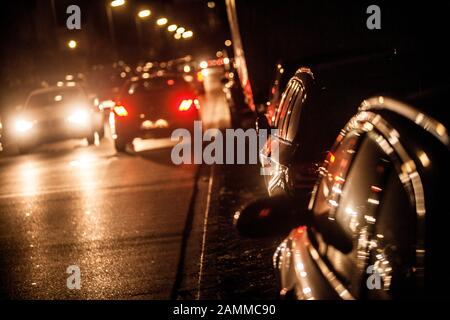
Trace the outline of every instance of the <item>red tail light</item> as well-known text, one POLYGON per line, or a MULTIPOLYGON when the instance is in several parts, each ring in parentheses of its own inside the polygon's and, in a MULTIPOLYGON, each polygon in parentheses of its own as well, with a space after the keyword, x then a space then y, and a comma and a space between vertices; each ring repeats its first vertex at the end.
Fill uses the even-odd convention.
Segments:
POLYGON ((335 157, 333 153, 329 151, 327 155, 327 159, 330 164, 333 164, 335 160, 335 157))
POLYGON ((116 105, 114 108, 114 112, 117 116, 122 117, 128 116, 128 112, 126 108, 124 106, 120 105, 116 105))
POLYGON ((178 107, 179 111, 185 112, 190 110, 193 106, 197 109, 201 108, 200 107, 200 105, 198 99, 183 99, 178 107))

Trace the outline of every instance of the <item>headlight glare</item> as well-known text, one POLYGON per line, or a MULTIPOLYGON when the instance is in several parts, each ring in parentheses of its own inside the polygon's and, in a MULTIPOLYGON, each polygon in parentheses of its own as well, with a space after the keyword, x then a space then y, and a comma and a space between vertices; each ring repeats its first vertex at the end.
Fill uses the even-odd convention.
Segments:
POLYGON ((23 133, 29 131, 33 126, 33 122, 27 120, 19 119, 21 120, 17 120, 15 124, 16 129, 18 132, 23 133))
POLYGON ((89 116, 87 112, 82 110, 78 110, 71 114, 67 119, 68 122, 75 124, 86 124, 89 120, 89 116))

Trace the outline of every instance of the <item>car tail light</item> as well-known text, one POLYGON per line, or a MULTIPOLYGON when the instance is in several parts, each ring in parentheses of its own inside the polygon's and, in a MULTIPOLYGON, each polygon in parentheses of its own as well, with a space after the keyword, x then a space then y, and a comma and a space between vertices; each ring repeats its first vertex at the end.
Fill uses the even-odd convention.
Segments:
POLYGON ((128 112, 126 108, 124 106, 120 105, 116 105, 113 110, 114 110, 114 112, 117 116, 122 117, 128 116, 128 112))
POLYGON ((327 161, 331 164, 333 164, 335 161, 335 157, 333 153, 332 152, 328 152, 327 157, 327 161))
POLYGON ((185 112, 190 110, 193 106, 197 109, 201 108, 200 107, 200 105, 198 99, 183 99, 178 107, 179 111, 185 112))

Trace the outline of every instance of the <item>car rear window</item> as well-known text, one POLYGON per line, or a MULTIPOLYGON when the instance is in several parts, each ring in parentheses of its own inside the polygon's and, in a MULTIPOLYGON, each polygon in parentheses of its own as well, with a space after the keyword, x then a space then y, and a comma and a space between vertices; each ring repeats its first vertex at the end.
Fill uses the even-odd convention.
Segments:
POLYGON ((157 78, 146 80, 134 82, 130 83, 126 88, 125 92, 122 94, 128 95, 132 95, 146 93, 151 93, 156 91, 167 90, 185 90, 190 88, 188 83, 184 80, 179 78, 169 78, 163 77, 165 78, 157 78))

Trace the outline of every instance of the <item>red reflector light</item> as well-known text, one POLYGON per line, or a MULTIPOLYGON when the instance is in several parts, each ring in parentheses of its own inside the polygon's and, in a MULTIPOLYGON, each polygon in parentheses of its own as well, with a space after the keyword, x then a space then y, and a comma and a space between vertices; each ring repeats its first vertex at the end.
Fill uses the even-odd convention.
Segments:
POLYGON ((122 117, 128 116, 128 112, 124 106, 119 106, 121 105, 114 107, 114 111, 117 116, 122 117))
POLYGON ((271 209, 266 208, 266 209, 261 210, 259 214, 259 217, 262 218, 266 218, 270 215, 271 209))

